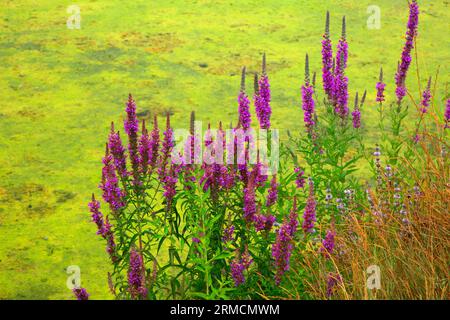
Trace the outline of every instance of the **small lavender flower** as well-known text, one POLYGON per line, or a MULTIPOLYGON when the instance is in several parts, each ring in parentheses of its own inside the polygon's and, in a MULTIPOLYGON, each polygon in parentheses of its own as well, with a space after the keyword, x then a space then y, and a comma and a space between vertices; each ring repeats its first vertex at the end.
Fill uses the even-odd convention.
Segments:
POLYGON ((129 287, 128 289, 131 295, 132 299, 143 299, 147 297, 148 290, 145 287, 145 268, 143 262, 142 256, 139 254, 135 248, 131 248, 128 273, 128 283, 129 287))
POLYGON ((114 128, 114 124, 112 121, 111 126, 111 131, 108 140, 108 146, 111 153, 114 159, 114 164, 117 170, 118 175, 122 178, 126 178, 128 174, 126 167, 126 160, 125 149, 123 146, 120 136, 119 131, 115 132, 114 128))
POLYGON ((309 188, 310 186, 309 195, 306 205, 303 217, 303 222, 302 227, 305 233, 310 234, 314 233, 315 232, 314 228, 314 224, 316 220, 316 202, 314 194, 314 185, 313 181, 310 177, 309 180, 309 188))
POLYGON ((333 96, 332 94, 333 88, 333 75, 332 71, 333 67, 333 61, 332 44, 330 38, 329 28, 330 18, 329 12, 327 10, 326 21, 325 32, 323 36, 322 45, 322 71, 323 87, 325 92, 331 101, 333 96))
POLYGON ((335 237, 336 233, 332 230, 327 230, 327 232, 325 238, 322 242, 322 247, 320 248, 320 252, 324 254, 327 259, 333 252, 333 251, 335 244, 335 237))
POLYGON ((267 199, 266 204, 267 207, 269 207, 276 203, 278 198, 278 188, 279 184, 277 182, 276 175, 274 175, 271 181, 267 199))
POLYGON ((339 274, 333 273, 329 273, 327 277, 327 286, 326 295, 329 300, 335 291, 335 287, 340 284, 342 283, 342 278, 339 274))
POLYGON ((72 291, 77 299, 78 300, 89 300, 89 296, 90 296, 87 292, 85 288, 73 288, 72 291))
POLYGON ((384 69, 380 68, 380 72, 379 81, 376 85, 377 94, 376 101, 377 102, 381 103, 385 101, 384 91, 387 84, 383 83, 383 70, 384 69))
POLYGON ((357 129, 360 128, 361 124, 361 114, 358 105, 358 93, 356 93, 355 102, 355 107, 353 112, 352 113, 352 117, 353 127, 357 129))
POLYGON ((238 97, 239 110, 239 122, 242 127, 245 131, 249 129, 250 127, 251 121, 251 117, 249 109, 250 102, 245 92, 245 76, 246 68, 244 67, 242 71, 241 86, 241 90, 238 97))
POLYGON ((313 87, 310 83, 309 74, 309 60, 308 55, 306 55, 305 64, 305 84, 301 87, 302 93, 302 108, 304 112, 304 120, 306 128, 307 128, 309 132, 315 123, 314 120, 314 105, 315 105, 313 97, 314 91, 313 87))
POLYGON ((305 183, 304 172, 300 167, 296 167, 294 170, 295 173, 297 173, 296 179, 295 181, 297 188, 304 188, 305 183))
POLYGON ((421 111, 423 114, 427 112, 430 104, 431 96, 431 77, 430 77, 426 88, 423 93, 421 104, 421 111))
POLYGON ((410 64, 412 60, 411 52, 414 47, 414 39, 417 34, 418 21, 419 11, 419 7, 416 1, 414 0, 409 4, 409 18, 407 26, 406 37, 406 41, 402 53, 401 57, 401 61, 398 66, 396 75, 395 76, 397 101, 399 105, 406 93, 405 81, 410 64))

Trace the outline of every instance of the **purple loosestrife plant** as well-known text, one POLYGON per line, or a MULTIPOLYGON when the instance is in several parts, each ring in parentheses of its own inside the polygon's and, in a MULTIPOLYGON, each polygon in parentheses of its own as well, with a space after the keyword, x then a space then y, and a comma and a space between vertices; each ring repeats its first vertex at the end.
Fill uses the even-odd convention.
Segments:
POLYGON ((294 171, 297 175, 296 174, 296 179, 295 181, 297 188, 304 188, 305 184, 304 172, 300 167, 296 167, 294 170, 294 171))
POLYGON ((331 102, 333 99, 333 60, 332 45, 330 37, 329 27, 330 21, 330 16, 327 10, 326 21, 325 32, 323 36, 322 45, 322 72, 323 88, 329 99, 331 102))
POLYGON ((246 69, 245 66, 242 70, 241 85, 241 89, 238 97, 238 101, 239 109, 238 107, 239 115, 239 121, 240 125, 245 131, 249 129, 251 124, 250 106, 250 102, 245 91, 245 77, 246 69))
POLYGON ((395 74, 396 90, 397 102, 399 105, 406 94, 406 89, 405 82, 408 70, 412 60, 411 52, 414 47, 414 40, 417 34, 418 21, 419 17, 419 7, 416 1, 414 0, 409 4, 409 19, 407 24, 406 39, 405 45, 404 45, 401 57, 401 61, 398 66, 396 76, 395 74))
POLYGON ((127 101, 126 108, 127 117, 124 121, 124 129, 128 136, 129 142, 128 149, 131 163, 133 171, 132 173, 134 178, 133 182, 136 186, 140 183, 139 178, 139 170, 140 162, 138 150, 138 137, 139 123, 136 114, 136 105, 131 94, 129 94, 128 103, 127 101))
POLYGON ((445 129, 450 128, 450 99, 448 99, 446 103, 446 108, 444 116, 445 124, 445 129))
POLYGON ((149 155, 149 165, 153 170, 158 162, 158 154, 159 150, 160 138, 158 124, 156 115, 155 114, 154 119, 153 128, 151 133, 151 137, 149 155))
POLYGON ((128 289, 131 295, 132 299, 144 299, 147 297, 148 291, 145 285, 145 281, 146 277, 145 272, 145 268, 141 254, 133 247, 130 253, 128 276, 128 284, 129 288, 128 289))
POLYGON ((313 86, 310 84, 309 65, 309 60, 308 55, 306 55, 305 62, 305 84, 301 87, 302 93, 302 108, 304 112, 304 122, 308 132, 311 133, 312 128, 315 124, 314 119, 314 109, 315 103, 313 98, 314 92, 313 86))
POLYGON ((384 91, 387 84, 383 83, 383 70, 381 67, 380 71, 379 80, 377 84, 376 85, 377 94, 376 98, 376 102, 380 103, 380 104, 385 101, 384 91))
POLYGON ((278 199, 278 188, 279 184, 277 182, 276 174, 275 176, 274 174, 270 183, 270 190, 269 188, 266 204, 266 206, 269 207, 276 203, 278 199))
POLYGON ((421 111, 422 113, 426 113, 430 104, 431 97, 431 77, 430 77, 426 88, 423 93, 422 97, 421 106, 421 111))
POLYGON ((271 95, 269 81, 266 71, 266 55, 263 53, 262 72, 260 79, 257 82, 257 74, 255 74, 255 92, 254 101, 256 114, 258 118, 260 125, 261 129, 270 129, 270 119, 272 111, 270 105, 271 99, 271 95))
POLYGON ((147 173, 149 163, 152 155, 151 152, 151 141, 147 130, 145 126, 145 120, 143 120, 142 125, 142 132, 141 136, 139 140, 139 147, 138 147, 140 158, 141 166, 141 170, 144 175, 147 173))
POLYGON ((85 288, 75 288, 72 290, 77 300, 89 300, 89 295, 85 288))
POLYGON ((298 220, 297 221, 298 216, 297 211, 296 198, 294 197, 293 205, 288 219, 285 219, 283 223, 277 233, 275 242, 272 247, 272 256, 274 260, 275 268, 275 282, 278 286, 282 280, 282 276, 289 270, 290 266, 290 259, 291 255, 294 245, 294 236, 297 230, 298 220))
POLYGON ((114 159, 114 164, 117 170, 118 175, 124 180, 128 175, 126 167, 126 160, 125 149, 123 146, 120 136, 119 131, 115 132, 114 128, 114 124, 112 121, 111 126, 111 131, 108 140, 108 146, 111 153, 114 159))
POLYGON ((122 191, 119 186, 119 182, 115 171, 114 161, 112 156, 109 151, 108 145, 106 145, 106 150, 105 155, 102 161, 104 166, 102 170, 102 183, 100 184, 100 188, 103 192, 103 198, 110 206, 111 210, 116 214, 121 208, 125 206, 123 199, 124 195, 125 195, 122 191))
POLYGON ((314 192, 314 185, 313 181, 310 177, 309 180, 309 194, 304 212, 302 228, 306 234, 311 234, 315 232, 314 225, 316 221, 316 202, 314 192))
POLYGON ((353 126, 356 130, 357 129, 361 127, 361 115, 358 102, 358 93, 356 93, 355 100, 355 105, 354 110, 352 113, 352 120, 353 126))
POLYGON ((336 234, 334 230, 327 230, 326 236, 325 237, 322 242, 322 247, 320 248, 320 252, 327 258, 331 257, 330 256, 333 252, 335 244, 335 238, 336 234))

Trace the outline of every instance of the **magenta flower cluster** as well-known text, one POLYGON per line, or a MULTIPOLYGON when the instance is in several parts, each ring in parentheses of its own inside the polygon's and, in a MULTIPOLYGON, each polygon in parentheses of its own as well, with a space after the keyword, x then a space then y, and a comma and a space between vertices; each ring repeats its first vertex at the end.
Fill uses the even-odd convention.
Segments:
POLYGON ((145 269, 142 257, 140 253, 134 248, 131 249, 129 261, 128 279, 129 291, 133 299, 143 299, 147 297, 148 291, 145 285, 145 269))
POLYGON ((419 14, 419 7, 416 1, 414 0, 409 4, 409 19, 407 25, 406 37, 406 41, 402 52, 401 59, 400 63, 399 63, 395 77, 397 102, 400 103, 406 94, 406 89, 405 82, 408 70, 412 60, 411 52, 414 47, 414 40, 417 33, 418 22, 419 14))
POLYGON ((290 267, 290 259, 291 255, 294 245, 294 237, 297 230, 298 222, 298 216, 297 211, 296 198, 294 198, 293 206, 290 213, 289 218, 285 220, 278 231, 276 236, 276 240, 272 247, 272 257, 274 258, 275 270, 275 281, 277 285, 280 284, 283 274, 288 271, 290 267))

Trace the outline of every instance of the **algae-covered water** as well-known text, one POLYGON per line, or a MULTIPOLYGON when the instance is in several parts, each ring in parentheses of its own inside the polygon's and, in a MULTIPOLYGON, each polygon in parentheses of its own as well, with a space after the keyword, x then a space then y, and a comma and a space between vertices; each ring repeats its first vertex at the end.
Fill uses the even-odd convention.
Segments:
MULTIPOLYGON (((303 80, 304 56, 308 51, 312 70, 321 72, 321 41, 326 9, 331 11, 331 33, 336 44, 340 31, 341 15, 347 15, 347 31, 350 47, 349 68, 351 96, 368 88, 368 103, 363 111, 362 122, 374 135, 374 88, 381 64, 384 68, 390 97, 393 92, 393 77, 403 44, 407 13, 407 0, 354 0, 332 1, 316 0, 204 1, 154 1, 144 0, 126 1, 100 0, 96 1, 2 0, 0 6, 0 299, 72 299, 72 293, 66 286, 66 267, 77 264, 81 270, 82 285, 88 289, 93 299, 109 298, 106 274, 110 267, 103 241, 95 234, 96 228, 90 221, 87 205, 91 192, 98 192, 103 148, 110 121, 122 122, 124 105, 127 96, 131 91, 143 116, 171 111, 175 127, 187 126, 188 112, 195 110, 199 120, 215 123, 221 119, 227 123, 236 119, 236 98, 239 88, 240 70, 245 64, 250 72, 258 71, 262 52, 266 51, 273 98, 273 127, 284 129, 301 126, 303 117, 300 107, 300 86, 303 80), (381 28, 372 30, 367 27, 368 5, 377 5, 381 10, 381 28), (67 7, 74 4, 79 5, 81 18, 80 29, 69 29, 66 24, 68 17, 67 7)), ((448 80, 447 58, 449 49, 448 34, 450 17, 449 1, 419 1, 421 8, 418 45, 418 57, 423 87, 428 76, 435 74, 440 64, 438 101, 443 101, 448 80)), ((418 79, 412 75, 407 85, 415 90, 418 79)), ((443 110, 443 103, 433 107, 443 110)), ((414 61, 411 75, 417 67, 414 61)))

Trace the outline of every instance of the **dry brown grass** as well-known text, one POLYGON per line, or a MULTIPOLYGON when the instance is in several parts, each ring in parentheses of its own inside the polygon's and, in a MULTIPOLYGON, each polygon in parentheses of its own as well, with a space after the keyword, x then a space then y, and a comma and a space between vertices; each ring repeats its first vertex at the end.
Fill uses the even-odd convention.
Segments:
POLYGON ((332 299, 449 299, 449 272, 450 224, 449 201, 450 197, 448 155, 442 154, 442 148, 445 142, 435 137, 425 136, 419 145, 412 148, 409 156, 399 162, 397 171, 402 179, 398 180, 409 223, 402 222, 403 217, 393 205, 394 187, 385 176, 383 186, 369 191, 374 204, 365 209, 366 214, 356 213, 350 214, 337 225, 336 247, 331 258, 327 261, 316 250, 312 250, 297 261, 307 273, 304 290, 311 296, 318 299, 327 299, 327 279, 330 272, 340 275, 344 281, 335 286, 332 299), (381 273, 381 289, 368 289, 366 284, 368 276, 366 269, 372 265, 379 266, 381 273), (411 192, 412 184, 406 184, 407 180, 415 182, 419 187, 420 193, 411 192), (385 217, 377 220, 373 214, 382 211, 385 217))

